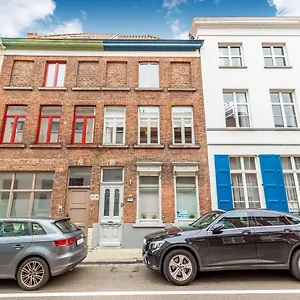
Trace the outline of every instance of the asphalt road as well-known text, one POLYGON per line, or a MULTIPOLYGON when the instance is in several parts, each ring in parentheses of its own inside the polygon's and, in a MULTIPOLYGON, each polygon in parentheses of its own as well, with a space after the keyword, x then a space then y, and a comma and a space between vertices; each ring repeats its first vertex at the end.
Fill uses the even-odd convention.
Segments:
POLYGON ((206 300, 246 300, 259 298, 259 300, 278 300, 296 300, 300 299, 300 282, 296 281, 287 271, 245 271, 202 273, 198 275, 196 279, 191 285, 184 287, 177 287, 170 284, 160 275, 146 268, 142 265, 94 265, 90 266, 79 266, 73 271, 58 277, 52 278, 44 288, 34 293, 22 292, 15 281, 5 280, 0 280, 0 299, 45 299, 49 300, 60 299, 68 299, 73 300, 82 299, 133 300, 137 299, 142 300, 193 300, 197 299, 206 300))

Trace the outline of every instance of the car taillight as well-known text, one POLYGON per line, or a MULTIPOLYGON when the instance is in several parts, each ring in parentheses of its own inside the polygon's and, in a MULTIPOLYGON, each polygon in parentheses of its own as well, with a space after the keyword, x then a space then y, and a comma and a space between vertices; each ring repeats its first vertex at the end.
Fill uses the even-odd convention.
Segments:
POLYGON ((54 241, 55 245, 58 247, 63 247, 70 246, 77 241, 76 237, 70 237, 72 238, 58 240, 54 241))

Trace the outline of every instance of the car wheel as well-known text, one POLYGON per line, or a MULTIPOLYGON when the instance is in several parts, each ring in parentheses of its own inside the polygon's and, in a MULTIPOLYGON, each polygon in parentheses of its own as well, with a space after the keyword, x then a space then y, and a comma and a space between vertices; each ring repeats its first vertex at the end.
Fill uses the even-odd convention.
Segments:
POLYGON ((291 263, 290 266, 290 270, 293 276, 299 280, 300 280, 300 250, 296 250, 292 257, 291 263))
POLYGON ((17 273, 17 281, 20 287, 24 290, 28 291, 32 291, 36 290, 40 288, 46 284, 50 277, 50 274, 48 266, 46 262, 42 259, 38 257, 31 257, 23 262, 20 266, 17 273))
POLYGON ((163 263, 163 270, 164 274, 168 281, 175 285, 183 286, 191 283, 194 279, 197 273, 197 264, 195 259, 193 255, 189 251, 181 249, 177 249, 179 250, 174 250, 169 253, 166 257, 163 263))

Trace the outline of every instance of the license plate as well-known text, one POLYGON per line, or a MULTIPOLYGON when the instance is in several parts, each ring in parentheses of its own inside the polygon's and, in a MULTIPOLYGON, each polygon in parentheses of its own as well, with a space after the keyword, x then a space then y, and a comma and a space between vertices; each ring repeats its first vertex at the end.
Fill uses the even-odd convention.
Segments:
POLYGON ((84 238, 81 238, 77 240, 77 245, 80 245, 84 243, 84 238))

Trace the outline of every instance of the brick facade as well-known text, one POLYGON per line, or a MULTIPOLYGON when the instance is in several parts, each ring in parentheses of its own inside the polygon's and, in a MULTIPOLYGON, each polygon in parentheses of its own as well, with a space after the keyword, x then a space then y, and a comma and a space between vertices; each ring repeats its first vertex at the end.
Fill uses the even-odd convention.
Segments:
MULTIPOLYGON (((99 194, 101 166, 124 166, 124 223, 134 223, 136 219, 136 185, 137 177, 136 162, 162 162, 162 214, 164 223, 174 222, 175 215, 173 169, 172 162, 199 162, 199 198, 201 214, 207 212, 211 207, 203 97, 199 57, 187 58, 145 57, 78 57, 12 56, 5 56, 0 81, 0 115, 3 119, 7 105, 27 105, 27 115, 23 135, 23 147, 11 145, 0 145, 0 171, 55 171, 55 179, 52 197, 52 215, 64 215, 65 211, 60 214, 57 211, 58 205, 66 206, 68 179, 68 170, 70 166, 92 166, 91 193, 99 194), (104 109, 106 105, 126 105, 126 118, 125 147, 102 147, 104 109), (160 107, 160 141, 164 148, 138 147, 138 108, 142 105, 155 105, 160 107), (172 148, 172 106, 187 106, 193 106, 194 130, 196 147, 172 148), (59 133, 59 148, 44 145, 37 147, 36 142, 41 105, 62 105, 62 112, 59 133), (75 105, 94 105, 96 109, 94 145, 71 146, 74 111, 75 105), (66 61, 65 90, 38 90, 43 86, 46 61, 66 61), (138 78, 139 62, 159 62, 160 86, 163 90, 138 90, 138 78), (71 90, 76 87, 108 87, 116 89, 102 90, 71 90), (32 91, 19 89, 7 90, 7 86, 24 87, 32 86, 32 91), (195 88, 195 90, 184 90, 170 91, 170 88, 195 88), (129 195, 133 195, 133 202, 126 202, 129 195), (130 89, 117 90, 125 87, 130 89)), ((98 221, 98 211, 99 201, 91 201, 89 217, 89 226, 98 221)), ((3 134, 3 121, 0 125, 0 134, 3 134)))

